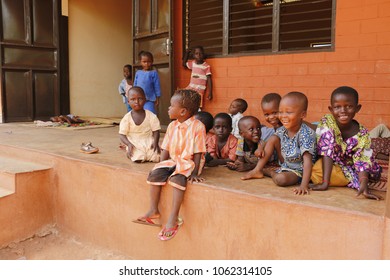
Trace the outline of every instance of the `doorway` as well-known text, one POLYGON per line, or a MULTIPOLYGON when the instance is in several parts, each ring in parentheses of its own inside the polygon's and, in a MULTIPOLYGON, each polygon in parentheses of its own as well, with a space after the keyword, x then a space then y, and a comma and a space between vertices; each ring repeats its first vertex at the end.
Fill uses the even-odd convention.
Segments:
POLYGON ((1 20, 1 39, 0 43, 1 59, 1 100, 4 122, 32 121, 37 119, 48 120, 51 116, 58 115, 62 110, 61 104, 66 98, 60 95, 60 84, 62 84, 60 54, 61 48, 60 29, 62 25, 61 10, 61 0, 0 0, 1 20))
POLYGON ((160 103, 158 109, 158 116, 163 127, 167 126, 170 121, 168 114, 168 108, 170 104, 170 98, 172 94, 173 82, 172 67, 173 69, 171 46, 172 48, 171 15, 171 0, 133 0, 133 55, 134 59, 133 64, 134 72, 141 69, 140 63, 138 59, 138 53, 142 50, 152 52, 154 59, 154 65, 159 75, 161 87, 161 92, 160 103))

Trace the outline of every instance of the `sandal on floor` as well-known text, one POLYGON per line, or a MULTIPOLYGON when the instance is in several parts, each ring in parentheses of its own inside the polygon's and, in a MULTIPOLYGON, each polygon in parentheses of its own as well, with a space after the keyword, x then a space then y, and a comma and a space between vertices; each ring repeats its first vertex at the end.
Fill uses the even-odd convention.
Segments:
POLYGON ((177 233, 179 229, 182 225, 184 222, 184 220, 183 219, 179 217, 175 226, 171 228, 168 229, 165 227, 159 232, 158 237, 161 241, 167 241, 173 238, 177 233))
POLYGON ((145 225, 161 227, 162 225, 159 221, 160 215, 153 215, 155 216, 145 217, 147 216, 140 217, 132 221, 132 222, 141 224, 145 225), (157 222, 156 222, 152 220, 157 220, 157 222))
POLYGON ((82 143, 80 149, 81 152, 89 154, 96 153, 99 151, 99 148, 93 146, 91 142, 86 142, 88 143, 82 143))

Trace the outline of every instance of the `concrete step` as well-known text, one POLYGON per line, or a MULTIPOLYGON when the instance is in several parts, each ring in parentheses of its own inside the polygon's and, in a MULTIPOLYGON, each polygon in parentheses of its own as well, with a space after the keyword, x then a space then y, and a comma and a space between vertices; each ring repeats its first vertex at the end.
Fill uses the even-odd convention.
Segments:
POLYGON ((16 192, 16 177, 20 174, 28 173, 50 169, 52 167, 39 164, 25 161, 7 157, 0 156, 0 197, 8 196, 16 192))

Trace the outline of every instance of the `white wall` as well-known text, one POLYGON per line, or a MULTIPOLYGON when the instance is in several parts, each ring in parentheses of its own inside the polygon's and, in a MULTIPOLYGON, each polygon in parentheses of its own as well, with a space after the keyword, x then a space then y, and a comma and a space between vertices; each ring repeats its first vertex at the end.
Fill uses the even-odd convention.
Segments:
POLYGON ((126 113, 126 109, 117 90, 119 83, 123 77, 122 71, 123 65, 132 62, 132 40, 131 36, 132 10, 132 1, 126 0, 113 0, 109 1, 103 0, 68 0, 69 32, 69 63, 70 109, 71 113, 81 116, 108 117, 121 117, 126 113))

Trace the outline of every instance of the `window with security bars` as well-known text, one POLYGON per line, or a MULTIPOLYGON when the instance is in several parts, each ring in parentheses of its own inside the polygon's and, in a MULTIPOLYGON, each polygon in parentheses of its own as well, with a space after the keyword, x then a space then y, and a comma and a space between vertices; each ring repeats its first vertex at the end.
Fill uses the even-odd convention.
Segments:
POLYGON ((315 49, 332 49, 334 28, 334 0, 184 0, 184 49, 197 45, 201 45, 206 49, 209 56, 233 55, 242 54, 252 54, 262 52, 280 52, 301 50, 306 51, 311 51, 315 49))

